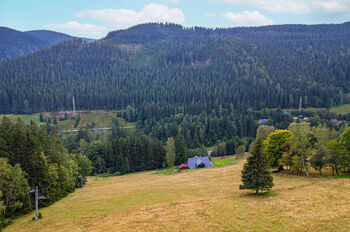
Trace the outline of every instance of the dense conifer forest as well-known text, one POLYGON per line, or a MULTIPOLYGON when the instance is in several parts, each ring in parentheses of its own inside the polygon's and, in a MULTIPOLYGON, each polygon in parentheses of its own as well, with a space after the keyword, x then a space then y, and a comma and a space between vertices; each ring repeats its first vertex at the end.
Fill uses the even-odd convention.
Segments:
POLYGON ((77 155, 69 154, 57 137, 57 135, 53 130, 51 134, 47 134, 46 127, 39 128, 34 122, 27 126, 20 121, 13 123, 7 118, 2 118, 0 125, 0 193, 4 208, 0 216, 0 229, 5 225, 12 222, 9 220, 3 220, 32 210, 34 205, 34 195, 29 195, 29 190, 38 186, 40 192, 46 199, 40 202, 40 206, 48 205, 62 198, 75 189, 81 182, 78 175, 85 176, 90 175, 92 168, 92 162, 84 155, 79 154, 77 155))
POLYGON ((91 110, 96 109, 124 109, 128 106, 135 107, 140 120, 155 118, 161 118, 179 113, 201 114, 204 110, 208 113, 220 106, 225 109, 243 112, 249 108, 298 107, 301 98, 304 106, 325 107, 341 104, 345 101, 345 93, 349 92, 350 60, 350 23, 335 25, 317 25, 313 26, 291 25, 225 29, 187 28, 172 24, 157 24, 152 23, 136 26, 126 30, 112 32, 105 38, 90 44, 77 40, 63 43, 17 59, 0 63, 0 113, 23 113, 72 109, 72 98, 75 97, 77 109, 91 110))

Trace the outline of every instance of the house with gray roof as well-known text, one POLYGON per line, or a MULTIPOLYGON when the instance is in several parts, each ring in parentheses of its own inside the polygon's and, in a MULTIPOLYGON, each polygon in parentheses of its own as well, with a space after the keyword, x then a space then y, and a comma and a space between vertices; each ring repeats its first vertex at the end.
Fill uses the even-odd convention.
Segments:
POLYGON ((201 168, 213 168, 214 166, 212 162, 210 161, 209 157, 200 157, 196 156, 192 158, 188 158, 188 163, 187 161, 188 166, 190 169, 201 168))

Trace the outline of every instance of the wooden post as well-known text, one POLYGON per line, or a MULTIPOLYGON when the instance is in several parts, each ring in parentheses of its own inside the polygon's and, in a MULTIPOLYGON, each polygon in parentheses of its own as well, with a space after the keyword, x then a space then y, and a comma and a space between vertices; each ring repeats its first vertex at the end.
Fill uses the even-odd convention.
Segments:
POLYGON ((75 117, 75 100, 73 96, 73 114, 75 117))
POLYGON ((35 193, 35 220, 38 220, 39 216, 38 211, 38 186, 36 186, 35 193))

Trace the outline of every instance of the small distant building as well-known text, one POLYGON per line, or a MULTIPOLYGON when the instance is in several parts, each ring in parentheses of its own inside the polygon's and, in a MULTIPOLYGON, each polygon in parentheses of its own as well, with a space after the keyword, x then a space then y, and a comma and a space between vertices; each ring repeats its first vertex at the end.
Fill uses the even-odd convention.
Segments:
POLYGON ((330 121, 336 124, 340 124, 343 122, 341 120, 333 119, 330 120, 330 121))
POLYGON ((208 157, 200 157, 196 156, 192 158, 188 158, 188 160, 187 164, 189 169, 204 168, 213 168, 214 166, 213 164, 208 157))
POLYGON ((310 118, 306 117, 302 120, 309 121, 309 119, 310 118))
POLYGON ((298 117, 293 117, 293 120, 298 120, 298 117))
POLYGON ((269 119, 259 119, 258 123, 259 121, 259 124, 265 124, 271 120, 269 119))
POLYGON ((297 116, 302 119, 305 117, 302 115, 297 116))

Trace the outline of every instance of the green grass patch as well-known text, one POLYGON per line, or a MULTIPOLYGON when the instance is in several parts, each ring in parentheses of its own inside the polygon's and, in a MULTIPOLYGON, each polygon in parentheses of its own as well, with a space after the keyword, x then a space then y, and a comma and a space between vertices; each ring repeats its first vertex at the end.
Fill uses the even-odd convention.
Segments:
POLYGON ((332 111, 335 111, 340 114, 346 114, 350 113, 350 104, 342 104, 344 105, 336 106, 331 108, 332 111))
POLYGON ((104 174, 99 174, 96 176, 104 178, 110 177, 115 175, 108 173, 102 173, 104 174))
POLYGON ((214 151, 217 147, 217 145, 212 145, 214 146, 206 147, 204 148, 208 151, 214 151))
POLYGON ((11 121, 15 123, 17 122, 18 118, 20 118, 20 119, 25 125, 29 125, 31 121, 35 122, 39 126, 45 123, 40 122, 40 119, 39 114, 32 114, 24 115, 6 114, 2 114, 0 115, 1 119, 1 121, 4 116, 7 117, 11 121))
MULTIPOLYGON (((346 114, 350 113, 350 104, 342 104, 344 105, 334 106, 329 109, 329 110, 338 114, 346 114)), ((306 108, 302 108, 302 110, 313 112, 316 112, 322 110, 327 110, 327 108, 317 107, 308 107, 306 108)), ((284 110, 291 111, 296 111, 299 109, 286 109, 284 110)))
POLYGON ((335 176, 332 176, 333 179, 346 179, 350 178, 350 175, 339 175, 335 176))
MULTIPOLYGON (((68 112, 68 120, 59 120, 60 116, 62 119, 64 116, 64 112, 60 112, 44 113, 44 117, 46 120, 49 116, 51 119, 51 125, 53 125, 53 117, 56 117, 57 121, 57 127, 59 131, 70 130, 76 130, 85 127, 89 124, 90 125, 94 124, 94 128, 112 128, 113 124, 112 119, 116 117, 117 112, 107 111, 90 111, 92 112, 86 111, 88 112, 80 112, 80 120, 78 126, 75 128, 74 126, 76 121, 77 115, 74 115, 70 112, 68 112)), ((16 122, 19 118, 25 123, 23 124, 29 125, 32 120, 38 125, 43 125, 46 123, 40 122, 40 118, 39 114, 34 114, 20 115, 10 114, 2 115, 0 114, 1 117, 5 116, 11 120, 12 122, 16 122)), ((131 132, 136 132, 136 123, 130 123, 126 121, 122 118, 117 118, 121 127, 126 127, 125 129, 131 132)))
MULTIPOLYGON (((117 112, 84 112, 80 113, 80 121, 77 127, 75 129, 74 126, 76 119, 76 117, 69 116, 67 120, 62 121, 58 121, 58 126, 59 130, 66 130, 79 129, 83 127, 85 127, 89 124, 94 124, 94 128, 109 128, 113 127, 112 119, 116 117, 117 112)), ((135 126, 135 123, 130 123, 126 122, 123 118, 118 118, 121 127, 128 126, 135 126)))
POLYGON ((232 158, 224 158, 222 159, 218 159, 214 161, 213 162, 214 166, 217 167, 223 167, 235 164, 236 164, 242 159, 232 158))
MULTIPOLYGON (((80 121, 76 129, 74 126, 76 119, 77 118, 68 116, 68 120, 60 121, 58 121, 58 126, 59 130, 68 130, 79 129, 83 127, 86 127, 89 123, 90 125, 94 124, 94 128, 109 128, 113 127, 113 124, 112 119, 116 117, 117 112, 82 112, 84 113, 80 113, 80 121)), ((126 121, 122 118, 117 118, 121 127, 127 127, 126 129, 131 131, 136 129, 135 128, 135 123, 130 123, 126 121)))
POLYGON ((180 170, 175 168, 168 168, 166 169, 161 169, 157 170, 151 174, 174 174, 180 172, 180 170))

